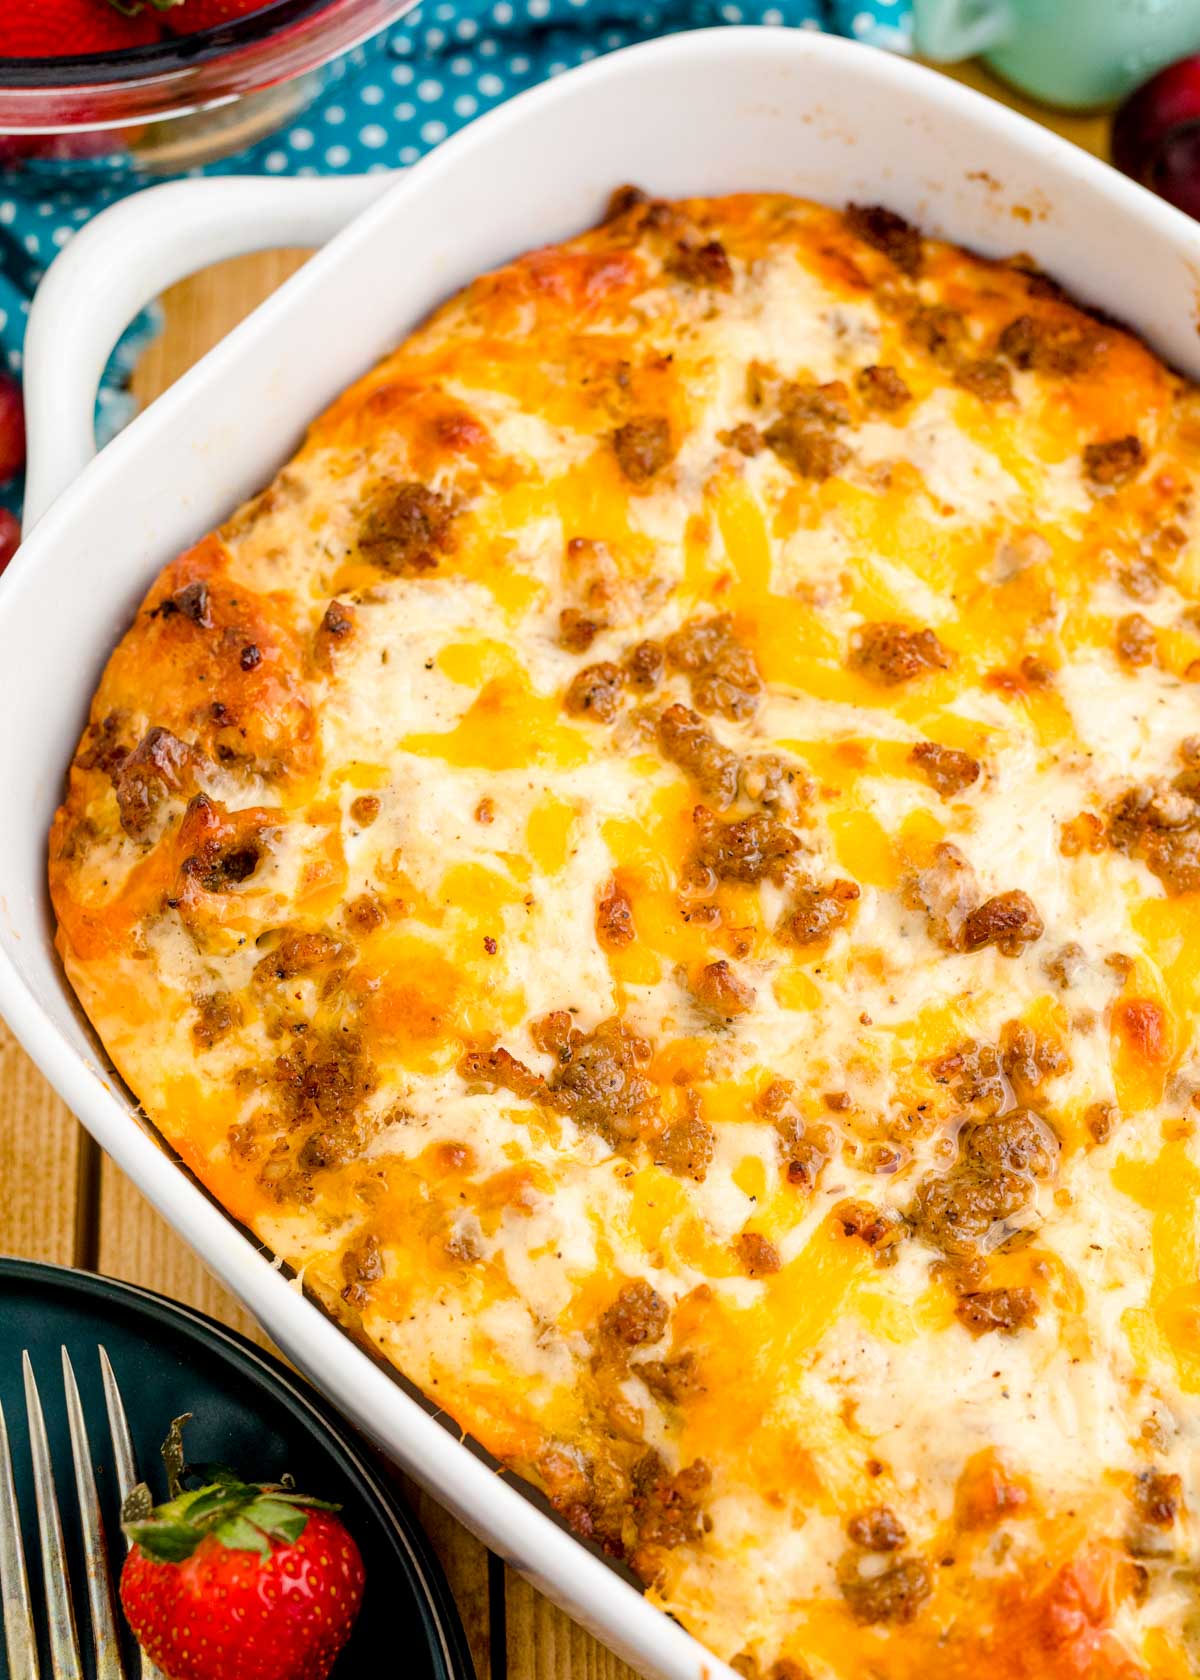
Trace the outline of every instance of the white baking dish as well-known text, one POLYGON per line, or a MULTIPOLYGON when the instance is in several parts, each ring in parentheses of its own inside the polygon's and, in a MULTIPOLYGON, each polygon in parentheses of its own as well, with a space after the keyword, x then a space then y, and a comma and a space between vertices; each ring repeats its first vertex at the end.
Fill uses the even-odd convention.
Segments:
POLYGON ((695 1680, 720 1668, 699 1646, 436 1421, 273 1267, 154 1141, 79 1017, 53 955, 44 881, 45 835, 98 672, 152 575, 177 551, 221 519, 290 454, 307 419, 459 283, 523 248, 565 236, 595 218, 613 185, 631 179, 664 195, 773 187, 829 200, 883 201, 933 231, 993 253, 1024 249, 1081 296, 1137 326, 1170 361, 1200 376, 1196 322, 1200 228, 1057 138, 936 74, 861 47, 805 33, 728 28, 672 38, 617 54, 514 101, 450 141, 366 209, 299 274, 91 463, 91 408, 99 369, 116 328, 167 280, 231 250, 321 238, 381 190, 379 182, 196 182, 159 188, 106 213, 57 262, 34 309, 29 338, 31 505, 40 520, 0 585, 0 889, 0 1012, 90 1131, 321 1388, 478 1533, 636 1666, 672 1680, 695 1680))

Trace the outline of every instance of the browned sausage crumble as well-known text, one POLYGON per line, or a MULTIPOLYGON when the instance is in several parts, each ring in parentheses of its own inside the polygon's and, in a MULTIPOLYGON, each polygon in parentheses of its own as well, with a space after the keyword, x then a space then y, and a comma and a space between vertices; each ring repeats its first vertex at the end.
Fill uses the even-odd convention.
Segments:
POLYGON ((369 501, 359 532, 359 549, 369 561, 393 573, 414 576, 435 569, 441 556, 450 550, 453 515, 450 505, 443 496, 416 482, 381 486, 369 501))
POLYGON ((847 1532, 850 1539, 857 1545, 870 1552, 889 1552, 897 1550, 907 1542, 906 1529, 889 1506, 875 1506, 856 1513, 847 1522, 847 1532))
POLYGON ((861 891, 857 883, 846 880, 836 880, 825 886, 807 885, 800 888, 784 923, 784 936, 801 947, 822 943, 848 921, 852 906, 860 899, 861 891))
POLYGON ((1083 462, 1085 475, 1095 485, 1106 488, 1121 486, 1138 473, 1145 461, 1145 451, 1140 439, 1131 434, 1120 438, 1088 444, 1084 449, 1083 462))
POLYGON ((975 951, 989 945, 995 946, 1003 955, 1017 957, 1025 945, 1039 939, 1044 931, 1044 925, 1035 905, 1026 893, 1020 890, 1011 890, 988 899, 968 914, 963 926, 962 941, 964 950, 975 951))
POLYGON ((980 774, 980 763, 968 754, 958 749, 943 747, 931 741, 919 742, 912 750, 909 758, 919 768, 936 792, 947 798, 954 797, 976 782, 980 774))
POLYGON ((655 416, 631 420, 618 427, 612 438, 613 447, 622 473, 631 484, 640 488, 649 484, 674 457, 675 447, 669 422, 665 417, 655 416))
POLYGON ((846 223, 852 233, 869 245, 883 253, 905 276, 916 277, 921 270, 923 259, 923 241, 919 230, 896 213, 884 207, 862 205, 851 203, 845 213, 846 223))
POLYGON ((966 1293, 960 1297, 956 1309, 956 1316, 961 1324, 976 1337, 996 1330, 1011 1334, 1036 1322, 1038 1303, 1033 1291, 1027 1288, 999 1288, 966 1293))
POLYGON ((866 623, 852 634, 849 665, 875 683, 889 687, 912 680, 931 671, 949 669, 954 658, 930 628, 917 629, 895 622, 866 623))
POLYGON ((867 407, 881 413, 894 414, 905 408, 912 398, 909 388, 895 368, 888 365, 870 365, 858 371, 855 378, 856 389, 867 407))

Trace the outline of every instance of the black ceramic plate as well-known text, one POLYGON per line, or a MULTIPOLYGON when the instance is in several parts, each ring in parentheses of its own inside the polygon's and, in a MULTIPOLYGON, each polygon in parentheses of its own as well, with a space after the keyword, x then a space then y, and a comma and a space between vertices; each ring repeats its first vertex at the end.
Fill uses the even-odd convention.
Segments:
MULTIPOLYGON (((20 1352, 30 1350, 46 1417, 78 1611, 86 1629, 86 1612, 59 1349, 68 1348, 80 1387, 108 1533, 115 1534, 118 1502, 97 1353, 98 1343, 106 1348, 122 1392, 140 1473, 163 1495, 159 1447, 171 1418, 187 1411, 195 1415, 184 1436, 189 1459, 227 1462, 247 1473, 274 1479, 289 1471, 305 1493, 338 1502, 365 1558, 367 1582, 362 1613, 330 1680, 378 1680, 391 1673, 413 1680, 472 1680, 473 1670, 463 1631, 445 1580, 419 1527, 336 1415, 282 1365, 236 1333, 147 1291, 104 1278, 23 1261, 0 1259, 0 1397, 9 1427, 32 1595, 39 1602, 40 1577, 20 1352)), ((0 1641, 0 1677, 7 1673, 0 1641)), ((51 1672, 43 1650, 42 1673, 51 1672)))

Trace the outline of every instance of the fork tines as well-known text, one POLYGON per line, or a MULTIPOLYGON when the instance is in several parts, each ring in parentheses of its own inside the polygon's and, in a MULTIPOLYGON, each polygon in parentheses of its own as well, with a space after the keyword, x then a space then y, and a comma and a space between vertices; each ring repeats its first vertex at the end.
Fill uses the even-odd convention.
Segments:
POLYGON ((0 1405, 0 1595, 2 1599, 5 1640, 10 1680, 38 1680, 38 1665, 27 1576, 15 1492, 7 1428, 3 1410, 0 1405))
MULTIPOLYGON (((29 1353, 23 1353, 23 1371, 51 1664, 51 1680, 83 1680, 83 1669, 52 1464, 39 1391, 29 1353)), ((62 1350, 62 1371, 85 1564, 95 1680, 125 1680, 117 1628, 112 1575, 83 1409, 71 1361, 65 1346, 62 1350)), ((38 1646, 15 1491, 11 1452, 5 1418, 0 1407, 0 1595, 9 1680, 39 1680, 38 1646)), ((136 1479, 127 1419, 108 1356, 102 1346, 98 1349, 118 1486, 122 1502, 136 1479)), ((140 1670, 142 1680, 153 1680, 158 1672, 144 1658, 140 1670)))

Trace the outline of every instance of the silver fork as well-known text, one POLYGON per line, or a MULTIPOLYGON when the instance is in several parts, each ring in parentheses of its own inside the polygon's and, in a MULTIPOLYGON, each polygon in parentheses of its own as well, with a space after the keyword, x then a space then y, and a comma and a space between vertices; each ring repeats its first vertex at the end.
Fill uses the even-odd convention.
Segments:
MULTIPOLYGON (((22 1357, 51 1662, 51 1680, 83 1680, 78 1631, 63 1546, 63 1535, 41 1402, 31 1361, 27 1351, 22 1357)), ((70 1357, 62 1348, 62 1370, 84 1554, 95 1680, 126 1680, 116 1625, 115 1601, 107 1540, 103 1528, 85 1419, 70 1357)), ((36 1637, 6 1423, 0 1407, 0 1588, 9 1680, 40 1680, 36 1637)), ((127 1418, 107 1352, 100 1346, 98 1351, 119 1493, 123 1504, 136 1478, 127 1418)), ((142 1655, 139 1672, 141 1680, 160 1680, 158 1670, 142 1655)))

